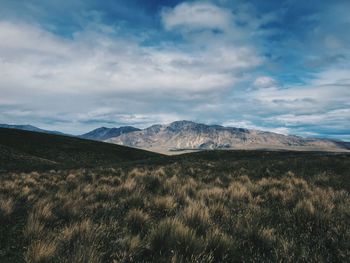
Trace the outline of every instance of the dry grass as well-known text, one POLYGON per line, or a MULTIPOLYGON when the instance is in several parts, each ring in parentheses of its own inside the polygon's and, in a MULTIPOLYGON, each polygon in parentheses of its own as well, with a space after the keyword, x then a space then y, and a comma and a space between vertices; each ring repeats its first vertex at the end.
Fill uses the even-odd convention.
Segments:
POLYGON ((4 199, 0 197, 0 220, 3 219, 9 219, 11 215, 14 211, 15 204, 14 203, 13 199, 11 197, 7 198, 4 198, 4 199))
POLYGON ((126 217, 127 225, 131 232, 131 233, 136 234, 138 234, 142 232, 147 230, 149 219, 150 221, 150 218, 148 214, 139 209, 133 209, 129 211, 126 217))
POLYGON ((211 221, 209 217, 209 210, 204 204, 196 202, 192 202, 189 206, 185 208, 182 214, 183 218, 183 220, 187 225, 193 229, 195 229, 197 234, 202 236, 206 233, 209 228, 210 230, 211 221))
POLYGON ((195 232, 190 228, 184 225, 180 220, 176 218, 170 219, 165 219, 161 221, 158 225, 156 225, 148 237, 148 241, 151 251, 155 252, 154 259, 165 257, 170 257, 176 252, 181 255, 185 258, 191 258, 192 255, 196 255, 200 254, 203 245, 200 239, 196 237, 195 232))
POLYGON ((9 239, 8 229, 19 231, 17 241, 23 249, 16 262, 67 262, 207 262, 346 262, 350 256, 350 232, 349 228, 350 200, 348 191, 317 185, 316 182, 330 181, 330 177, 318 173, 317 179, 309 180, 291 172, 274 174, 269 170, 270 176, 253 177, 245 174, 247 170, 215 170, 215 162, 210 162, 210 171, 206 164, 190 164, 190 166, 174 164, 155 167, 108 169, 110 168, 8 174, 0 180, 1 233, 8 233, 3 242, 9 239))
POLYGON ((50 240, 38 240, 40 241, 35 241, 29 245, 29 246, 25 254, 25 258, 26 262, 31 263, 37 263, 52 262, 55 255, 56 254, 58 245, 57 242, 50 240))

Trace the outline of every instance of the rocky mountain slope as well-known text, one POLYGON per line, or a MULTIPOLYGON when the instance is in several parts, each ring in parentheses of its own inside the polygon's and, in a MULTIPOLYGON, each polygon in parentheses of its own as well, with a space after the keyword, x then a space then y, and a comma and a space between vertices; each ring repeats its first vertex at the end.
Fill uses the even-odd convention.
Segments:
POLYGON ((143 130, 123 134, 117 137, 106 140, 108 142, 165 153, 178 152, 193 150, 220 149, 279 149, 302 150, 316 150, 339 151, 346 150, 345 146, 335 141, 323 139, 308 139, 296 136, 289 136, 275 133, 256 130, 229 127, 225 127, 217 125, 209 125, 201 124, 189 121, 178 121, 165 125, 154 125, 143 130))
POLYGON ((110 138, 117 137, 123 134, 127 134, 127 133, 136 131, 140 131, 140 129, 130 126, 123 126, 125 127, 114 128, 110 128, 102 127, 98 128, 80 136, 78 137, 86 139, 102 141, 106 140, 110 138))

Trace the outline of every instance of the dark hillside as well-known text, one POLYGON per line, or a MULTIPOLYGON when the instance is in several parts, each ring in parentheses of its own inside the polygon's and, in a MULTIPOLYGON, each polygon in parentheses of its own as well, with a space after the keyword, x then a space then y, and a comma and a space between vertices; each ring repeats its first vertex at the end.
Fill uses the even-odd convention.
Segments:
POLYGON ((110 165, 115 164, 119 162, 143 160, 156 157, 160 157, 162 155, 142 150, 135 149, 127 147, 115 145, 65 136, 41 133, 12 129, 0 128, 0 170, 25 170, 53 168, 95 167, 93 166, 110 165))

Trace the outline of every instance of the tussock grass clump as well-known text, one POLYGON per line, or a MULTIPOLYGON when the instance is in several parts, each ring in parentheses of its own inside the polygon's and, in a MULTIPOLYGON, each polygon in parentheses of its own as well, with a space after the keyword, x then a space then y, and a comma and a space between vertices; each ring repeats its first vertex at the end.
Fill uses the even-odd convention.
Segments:
POLYGON ((222 232, 217 228, 212 229, 214 230, 209 231, 209 232, 206 237, 207 244, 206 246, 206 250, 208 254, 212 255, 213 259, 211 262, 230 262, 234 261, 235 255, 235 249, 236 249, 234 240, 228 235, 222 232))
POLYGON ((191 203, 189 206, 184 209, 183 213, 183 217, 184 221, 187 225, 193 229, 195 229, 197 234, 200 235, 204 235, 210 228, 211 221, 209 215, 209 209, 204 205, 200 203, 191 203))
POLYGON ((101 242, 104 229, 104 225, 97 225, 93 223, 90 219, 86 219, 80 222, 72 224, 68 226, 63 229, 59 238, 63 251, 66 251, 67 255, 63 258, 67 262, 88 262, 95 263, 102 262, 101 246, 101 242))
POLYGON ((163 217, 168 216, 174 214, 177 204, 172 196, 158 196, 154 198, 152 204, 151 204, 153 208, 152 210, 154 210, 154 214, 158 217, 163 217))
POLYGON ((40 263, 53 262, 57 252, 58 248, 58 244, 56 241, 52 240, 38 240, 40 241, 35 241, 31 243, 27 250, 25 254, 25 258, 26 262, 31 263, 40 263))
POLYGON ((307 218, 310 217, 314 216, 316 210, 313 204, 310 200, 305 199, 300 201, 299 201, 296 206, 294 210, 294 213, 300 216, 303 216, 307 218))
POLYGON ((12 198, 4 198, 0 197, 0 221, 2 220, 9 219, 13 212, 14 212, 15 206, 14 202, 12 198))
POLYGON ((126 217, 127 225, 132 234, 137 234, 147 231, 148 225, 148 223, 150 219, 149 215, 141 210, 137 209, 134 209, 129 211, 126 217))
POLYGON ((176 218, 162 220, 157 226, 156 225, 150 234, 148 240, 150 248, 153 252, 157 251, 155 257, 171 257, 175 253, 182 255, 185 258, 191 258, 192 255, 199 255, 203 247, 201 239, 197 238, 194 231, 190 228, 184 225, 180 220, 176 218))
POLYGON ((34 213, 30 213, 28 217, 28 219, 24 229, 24 237, 26 237, 28 239, 34 239, 38 238, 43 237, 45 233, 44 230, 45 226, 43 222, 40 219, 38 215, 34 213))
POLYGON ((231 201, 235 202, 244 201, 242 202, 247 201, 247 202, 251 201, 252 197, 251 193, 246 185, 243 184, 239 182, 234 181, 229 187, 228 190, 228 195, 231 201))

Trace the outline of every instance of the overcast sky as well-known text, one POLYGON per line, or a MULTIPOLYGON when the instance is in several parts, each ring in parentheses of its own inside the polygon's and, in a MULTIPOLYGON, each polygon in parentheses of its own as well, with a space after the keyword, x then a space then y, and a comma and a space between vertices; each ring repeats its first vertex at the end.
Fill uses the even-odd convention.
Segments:
POLYGON ((30 124, 43 128, 78 134, 100 126, 132 125, 142 128, 152 124, 185 119, 205 123, 267 130, 282 133, 350 140, 350 0, 308 0, 250 0, 185 1, 127 0, 74 0, 70 1, 54 0, 0 0, 0 123, 19 124, 30 124))

